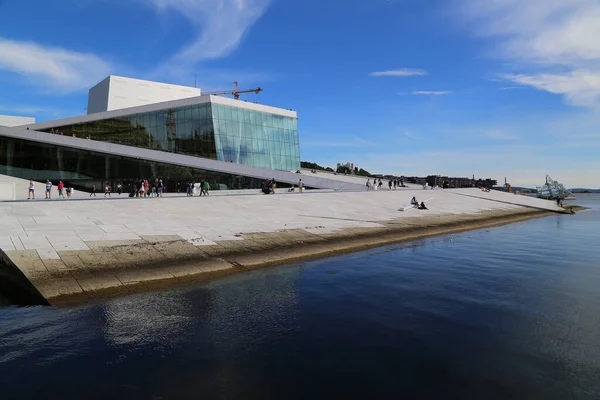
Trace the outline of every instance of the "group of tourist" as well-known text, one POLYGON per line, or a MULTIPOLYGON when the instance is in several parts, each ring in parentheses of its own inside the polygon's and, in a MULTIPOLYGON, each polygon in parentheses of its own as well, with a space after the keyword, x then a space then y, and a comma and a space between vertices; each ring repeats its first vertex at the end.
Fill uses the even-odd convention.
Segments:
MULTIPOLYGON (((70 187, 66 187, 62 181, 59 181, 58 186, 57 184, 58 190, 58 199, 64 199, 66 194, 66 198, 71 198, 72 193, 74 188, 70 187)), ((28 185, 28 195, 27 200, 35 200, 35 183, 31 178, 28 185)), ((51 181, 47 179, 45 185, 45 199, 51 199, 53 185, 51 181)))
MULTIPOLYGON (((366 189, 367 191, 381 189, 383 185, 381 178, 373 178, 373 182, 372 183, 370 179, 367 180, 366 185, 366 189)), ((388 186, 389 190, 396 190, 397 187, 405 187, 403 179, 390 179, 392 180, 388 180, 388 186)))
MULTIPOLYGON (((161 197, 166 190, 164 185, 162 179, 156 178, 152 181, 146 180, 148 179, 139 178, 130 184, 130 190, 129 197, 147 198, 148 197, 161 197)), ((121 192, 120 183, 118 185, 118 192, 120 196, 121 192)), ((108 187, 108 194, 110 197, 110 187, 108 187)))
MULTIPOLYGON (((277 187, 275 178, 274 178, 266 180, 263 184, 261 191, 265 194, 273 194, 275 193, 276 185, 277 187)), ((297 184, 298 185, 293 185, 288 189, 288 192, 294 192, 296 187, 297 186, 298 188, 299 193, 302 193, 304 188, 304 184, 300 178, 297 184)))
MULTIPOLYGON (((202 178, 199 183, 200 192, 199 196, 203 195, 207 196, 209 195, 209 191, 211 188, 209 182, 204 178, 202 178)), ((186 184, 186 196, 191 197, 194 195, 195 181, 191 181, 186 184)), ((179 183, 177 191, 179 192, 179 183)))
POLYGON ((428 209, 423 201, 419 204, 418 200, 413 196, 410 203, 415 208, 424 210, 428 210, 428 209))
MULTIPOLYGON (((104 197, 110 197, 112 189, 109 181, 106 181, 104 187, 104 197)), ((96 197, 96 193, 97 191, 95 183, 94 185, 93 183, 89 198, 90 197, 96 197)), ((123 187, 121 183, 119 182, 116 187, 118 195, 121 195, 123 187)))
POLYGON ((262 190, 263 194, 274 194, 275 192, 276 186, 276 182, 275 178, 273 178, 265 181, 262 187, 262 190))
MULTIPOLYGON (((139 179, 129 184, 130 192, 129 197, 161 197, 166 190, 164 185, 162 179, 157 178, 151 183, 147 180, 143 179, 139 179)), ((74 191, 73 187, 65 185, 61 179, 57 184, 58 198, 60 199, 71 198, 74 191)), ((35 200, 35 190, 36 184, 31 178, 28 185, 28 195, 27 200, 35 200)), ((52 195, 53 183, 47 178, 45 185, 45 199, 51 199, 52 195)), ((112 189, 110 181, 105 181, 103 188, 104 197, 111 197, 112 189)), ((90 190, 89 197, 97 197, 97 187, 94 183, 90 190)), ((123 185, 120 181, 116 186, 116 193, 120 196, 123 192, 123 185)))

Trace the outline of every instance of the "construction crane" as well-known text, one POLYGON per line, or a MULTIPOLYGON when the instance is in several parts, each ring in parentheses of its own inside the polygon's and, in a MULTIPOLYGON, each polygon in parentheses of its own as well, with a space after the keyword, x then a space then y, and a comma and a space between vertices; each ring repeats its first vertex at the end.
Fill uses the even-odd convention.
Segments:
POLYGON ((206 94, 211 95, 219 95, 226 94, 233 95, 234 99, 239 99, 240 95, 240 94, 247 93, 252 93, 252 92, 257 94, 264 90, 260 87, 253 89, 240 91, 239 88, 238 81, 234 82, 235 88, 235 90, 231 91, 219 91, 206 93, 206 94))

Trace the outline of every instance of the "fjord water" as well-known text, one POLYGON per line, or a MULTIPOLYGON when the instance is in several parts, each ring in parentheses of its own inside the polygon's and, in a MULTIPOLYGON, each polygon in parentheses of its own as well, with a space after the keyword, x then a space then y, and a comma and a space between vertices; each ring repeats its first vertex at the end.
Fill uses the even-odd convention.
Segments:
POLYGON ((105 300, 67 309, 44 307, 0 309, 0 398, 5 399, 85 399, 310 398, 352 396, 379 398, 463 399, 600 399, 600 195, 580 195, 576 203, 593 208, 573 215, 558 215, 516 224, 446 236, 305 263, 246 273, 192 286, 105 300))

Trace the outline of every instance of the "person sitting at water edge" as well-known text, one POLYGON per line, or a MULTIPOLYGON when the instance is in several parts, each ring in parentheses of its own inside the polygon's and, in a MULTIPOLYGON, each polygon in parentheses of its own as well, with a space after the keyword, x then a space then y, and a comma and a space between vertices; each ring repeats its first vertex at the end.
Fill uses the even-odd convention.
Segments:
POLYGON ((418 209, 424 210, 428 210, 428 208, 426 207, 424 202, 421 202, 420 206, 418 206, 418 209))
POLYGON ((418 206, 419 204, 417 200, 416 201, 416 197, 413 197, 411 200, 410 204, 414 206, 418 206))

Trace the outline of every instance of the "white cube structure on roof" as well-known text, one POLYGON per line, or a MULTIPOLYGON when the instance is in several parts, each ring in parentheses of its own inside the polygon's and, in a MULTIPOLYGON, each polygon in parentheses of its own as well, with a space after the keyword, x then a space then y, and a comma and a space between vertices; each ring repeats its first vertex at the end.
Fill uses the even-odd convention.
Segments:
POLYGON ((200 88, 176 85, 110 75, 89 90, 87 113, 91 114, 145 105, 189 98, 200 96, 201 92, 200 88))

